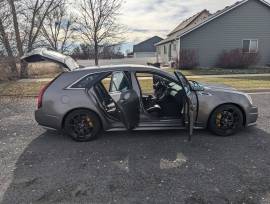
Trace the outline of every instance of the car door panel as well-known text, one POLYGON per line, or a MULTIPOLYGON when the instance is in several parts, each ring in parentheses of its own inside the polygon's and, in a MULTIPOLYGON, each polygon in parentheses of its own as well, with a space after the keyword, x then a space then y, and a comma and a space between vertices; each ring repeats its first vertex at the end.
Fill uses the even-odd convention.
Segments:
POLYGON ((138 125, 140 117, 140 106, 139 97, 136 92, 133 88, 131 83, 129 83, 126 73, 122 72, 116 72, 112 74, 112 77, 110 86, 110 90, 109 94, 115 103, 117 108, 118 108, 120 116, 120 119, 128 130, 129 130, 133 129, 138 125), (121 81, 121 77, 123 78, 122 80, 126 80, 127 85, 123 85, 121 81), (113 80, 118 80, 116 81, 113 80))
POLYGON ((194 124, 196 116, 195 115, 197 111, 196 110, 196 106, 197 102, 195 98, 196 98, 196 96, 194 92, 191 89, 189 82, 182 73, 178 72, 174 72, 176 77, 182 85, 183 85, 186 97, 185 112, 185 117, 184 119, 187 126, 187 128, 189 132, 189 140, 191 140, 191 136, 193 135, 194 124))

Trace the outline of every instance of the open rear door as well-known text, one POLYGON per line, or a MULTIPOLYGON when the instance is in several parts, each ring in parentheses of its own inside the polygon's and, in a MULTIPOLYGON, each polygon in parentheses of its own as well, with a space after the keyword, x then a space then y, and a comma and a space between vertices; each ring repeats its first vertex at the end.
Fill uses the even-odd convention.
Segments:
POLYGON ((185 110, 185 122, 187 126, 187 128, 189 132, 189 141, 191 141, 192 133, 193 135, 194 121, 194 110, 195 110, 192 98, 193 94, 191 90, 191 87, 189 82, 186 78, 181 72, 177 71, 176 70, 175 74, 177 78, 182 85, 184 89, 186 97, 185 110))
POLYGON ((119 110, 120 118, 124 125, 125 125, 126 129, 131 130, 135 128, 138 124, 139 122, 140 110, 140 106, 139 97, 133 88, 128 77, 125 72, 119 71, 112 73, 112 78, 110 84, 110 89, 109 93, 116 105, 119 110))
POLYGON ((48 48, 38 48, 40 49, 36 49, 26 54, 22 57, 21 56, 21 60, 31 63, 43 61, 51 61, 59 64, 63 66, 62 67, 69 71, 75 70, 75 69, 79 68, 79 66, 74 59, 73 59, 69 56, 64 55, 58 52, 51 50, 46 49, 48 48))

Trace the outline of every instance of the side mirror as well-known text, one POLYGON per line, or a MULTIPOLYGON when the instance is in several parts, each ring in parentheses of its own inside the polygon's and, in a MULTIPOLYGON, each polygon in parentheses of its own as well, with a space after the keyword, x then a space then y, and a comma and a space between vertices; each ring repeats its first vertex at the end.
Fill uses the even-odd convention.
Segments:
POLYGON ((195 81, 192 81, 191 84, 191 89, 194 91, 204 91, 205 90, 203 86, 199 83, 195 81))

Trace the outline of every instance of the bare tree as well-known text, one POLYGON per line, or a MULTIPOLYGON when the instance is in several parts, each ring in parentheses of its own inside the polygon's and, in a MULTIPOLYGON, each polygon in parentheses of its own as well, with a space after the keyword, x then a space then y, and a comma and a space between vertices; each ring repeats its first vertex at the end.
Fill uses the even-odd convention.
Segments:
POLYGON ((89 44, 94 44, 94 52, 95 64, 98 65, 99 53, 99 49, 102 44, 109 44, 110 42, 114 42, 118 39, 121 34, 123 29, 121 25, 117 23, 117 19, 118 13, 122 3, 122 0, 82 0, 81 5, 81 16, 79 22, 79 29, 82 35, 83 40, 89 44))
POLYGON ((75 30, 76 32, 75 25, 76 19, 72 14, 68 14, 66 5, 57 8, 47 16, 42 27, 42 34, 45 39, 47 45, 51 48, 55 50, 63 53, 68 51, 68 49, 72 46, 74 38, 75 38, 75 30))
POLYGON ((1 0, 0 3, 1 10, 0 17, 0 39, 3 46, 4 47, 8 57, 8 63, 11 69, 11 79, 16 79, 18 75, 17 71, 16 62, 14 59, 14 57, 12 47, 10 43, 10 40, 6 31, 7 29, 4 23, 8 18, 8 13, 6 10, 6 5, 4 1, 5 0, 1 0))
MULTIPOLYGON (((8 16, 10 16, 13 31, 15 35, 13 39, 5 40, 5 33, 3 29, 1 29, 2 42, 5 46, 8 56, 12 56, 15 61, 15 56, 21 57, 25 51, 31 51, 34 47, 38 40, 44 21, 49 14, 61 5, 62 0, 23 0, 19 1, 11 0, 2 0, 2 2, 7 2, 9 7, 8 16), (7 41, 10 43, 14 39, 16 45, 16 49, 12 51, 9 47, 7 41)), ((20 78, 28 78, 27 68, 27 64, 21 61, 21 65, 20 78)), ((3 22, 0 23, 3 25, 3 22)))

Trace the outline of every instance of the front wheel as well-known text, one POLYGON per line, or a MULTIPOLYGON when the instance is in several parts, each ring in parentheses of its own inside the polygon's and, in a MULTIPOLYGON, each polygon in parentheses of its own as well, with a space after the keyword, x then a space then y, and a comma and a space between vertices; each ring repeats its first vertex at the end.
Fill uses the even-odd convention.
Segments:
POLYGON ((100 132, 101 128, 101 124, 99 119, 97 115, 94 113, 88 110, 80 109, 81 110, 77 110, 73 111, 67 115, 66 120, 65 118, 64 129, 65 133, 69 135, 73 140, 81 142, 84 142, 93 140, 97 138, 100 132))
POLYGON ((242 112, 237 106, 233 105, 223 105, 219 107, 211 114, 209 122, 209 129, 214 133, 217 135, 222 136, 229 136, 234 134, 243 127, 243 114, 242 112))

